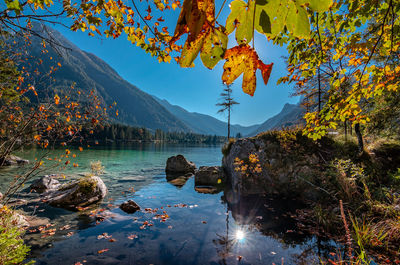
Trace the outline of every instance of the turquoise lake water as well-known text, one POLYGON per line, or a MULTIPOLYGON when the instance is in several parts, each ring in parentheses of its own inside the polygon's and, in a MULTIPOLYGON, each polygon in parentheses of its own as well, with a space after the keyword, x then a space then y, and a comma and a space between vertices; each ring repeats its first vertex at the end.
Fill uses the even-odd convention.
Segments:
MULTIPOLYGON (((79 155, 70 161, 80 164, 78 168, 68 167, 63 171, 68 176, 75 177, 87 172, 91 161, 101 160, 106 172, 101 176, 109 190, 109 194, 101 204, 85 211, 73 212, 36 203, 27 204, 23 209, 40 217, 47 217, 54 226, 45 229, 56 229, 55 235, 48 236, 38 231, 28 232, 25 239, 32 249, 31 258, 36 260, 36 264, 108 264, 282 264, 282 260, 287 264, 318 264, 318 256, 326 256, 335 246, 334 242, 320 240, 314 236, 296 232, 296 226, 290 215, 295 212, 297 205, 296 200, 274 199, 264 196, 238 198, 227 188, 214 194, 196 192, 194 185, 194 177, 189 178, 183 186, 175 186, 167 181, 164 170, 167 158, 173 155, 182 154, 198 166, 220 165, 222 159, 221 146, 166 144, 134 144, 125 146, 95 147, 81 152, 70 147, 71 152, 79 155), (142 210, 133 214, 126 214, 117 207, 129 198, 140 204, 142 210), (164 222, 160 216, 164 216, 164 222)), ((0 170, 0 191, 4 192, 7 183, 15 173, 23 169, 13 168, 0 170)), ((31 160, 43 153, 39 150, 30 150, 18 154, 31 160)), ((52 167, 46 173, 57 173, 60 167, 52 167)), ((51 157, 64 152, 64 150, 52 151, 51 157)))

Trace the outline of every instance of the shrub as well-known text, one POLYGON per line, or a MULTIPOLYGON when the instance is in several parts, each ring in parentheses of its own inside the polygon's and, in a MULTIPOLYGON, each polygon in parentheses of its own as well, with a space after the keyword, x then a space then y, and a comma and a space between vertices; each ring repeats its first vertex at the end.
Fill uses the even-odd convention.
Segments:
MULTIPOLYGON (((18 264, 22 263, 25 259, 30 249, 29 247, 25 245, 23 240, 21 237, 23 233, 23 229, 19 228, 16 223, 17 223, 13 215, 13 211, 7 208, 7 206, 3 206, 0 210, 0 264, 6 265, 10 264, 18 264)), ((33 264, 34 262, 32 261, 28 264, 33 264)))
POLYGON ((225 145, 221 148, 223 149, 221 150, 223 155, 225 156, 229 155, 230 150, 233 144, 233 142, 234 144, 236 140, 234 138, 230 138, 228 142, 224 144, 225 145))
POLYGON ((94 176, 101 176, 99 175, 104 174, 104 166, 103 166, 101 161, 92 161, 91 163, 90 161, 91 175, 94 176))

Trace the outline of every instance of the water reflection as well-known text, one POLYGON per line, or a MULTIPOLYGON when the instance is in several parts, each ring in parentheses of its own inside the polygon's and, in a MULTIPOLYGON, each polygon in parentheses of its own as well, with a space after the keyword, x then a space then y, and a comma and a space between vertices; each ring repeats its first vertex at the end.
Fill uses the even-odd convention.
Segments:
POLYGON ((35 208, 38 216, 50 218, 57 231, 55 236, 42 238, 43 232, 27 233, 27 242, 34 246, 32 256, 37 259, 37 264, 72 264, 79 262, 86 264, 270 264, 281 264, 281 258, 285 259, 285 264, 310 264, 334 246, 333 242, 320 240, 313 235, 297 232, 296 222, 291 216, 300 205, 294 200, 264 196, 242 196, 228 189, 224 190, 210 186, 195 186, 194 178, 188 175, 172 176, 163 174, 167 157, 181 152, 198 165, 216 165, 220 163, 221 153, 219 147, 145 146, 132 150, 124 146, 119 150, 98 148, 91 153, 80 155, 79 165, 87 165, 93 157, 103 161, 107 171, 103 178, 109 189, 109 194, 106 199, 96 210, 103 209, 101 218, 91 212, 95 208, 80 212, 71 212, 37 203, 27 205, 24 209, 31 214, 35 208), (129 199, 135 200, 143 209, 149 208, 153 211, 141 211, 131 215, 126 214, 118 208, 119 203, 129 199), (97 238, 104 233, 111 235, 115 242, 97 238), (163 222, 156 215, 162 215, 165 210, 169 217, 163 222), (71 227, 66 230, 59 229, 67 224, 71 227), (110 249, 102 254, 97 253, 103 249, 110 249), (143 227, 145 221, 152 225, 143 227), (132 186, 136 192, 129 191, 132 186))

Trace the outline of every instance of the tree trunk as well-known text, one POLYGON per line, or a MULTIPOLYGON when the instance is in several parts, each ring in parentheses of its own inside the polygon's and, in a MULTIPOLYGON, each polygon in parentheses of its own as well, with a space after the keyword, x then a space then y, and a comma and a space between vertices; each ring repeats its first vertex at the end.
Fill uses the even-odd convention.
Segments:
POLYGON ((360 154, 362 151, 363 153, 364 148, 363 139, 360 129, 360 127, 359 123, 356 123, 355 126, 355 131, 358 141, 358 145, 360 154))
POLYGON ((320 76, 320 67, 318 67, 318 116, 320 116, 321 108, 321 91, 320 76))
POLYGON ((230 138, 230 105, 228 108, 228 141, 230 138))

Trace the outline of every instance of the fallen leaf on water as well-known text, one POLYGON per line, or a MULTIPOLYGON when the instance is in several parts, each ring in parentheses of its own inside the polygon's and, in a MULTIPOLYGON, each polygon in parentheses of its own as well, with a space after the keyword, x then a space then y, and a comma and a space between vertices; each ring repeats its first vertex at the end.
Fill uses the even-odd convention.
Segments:
POLYGON ((134 234, 131 235, 127 237, 127 238, 131 240, 136 239, 134 238, 138 238, 138 236, 134 234))
POLYGON ((276 252, 273 251, 269 252, 273 255, 276 255, 276 252))
POLYGON ((74 233, 75 232, 70 232, 66 235, 69 237, 73 235, 74 233))
POLYGON ((207 222, 206 221, 202 221, 203 224, 207 224, 207 222))
POLYGON ((172 229, 173 227, 170 225, 169 224, 168 229, 172 229))
POLYGON ((98 253, 99 254, 109 251, 109 249, 101 249, 103 250, 99 250, 98 253))
POLYGON ((242 261, 240 260, 244 257, 243 256, 239 256, 241 255, 237 256, 237 260, 240 261, 242 261))
POLYGON ((109 239, 109 242, 116 242, 117 240, 113 238, 109 239))
POLYGON ((70 229, 70 225, 66 225, 60 228, 58 229, 61 230, 65 230, 70 229))
POLYGON ((105 239, 109 239, 113 236, 109 235, 107 234, 109 233, 104 233, 102 234, 97 236, 97 240, 98 238, 99 240, 104 238, 105 239))

